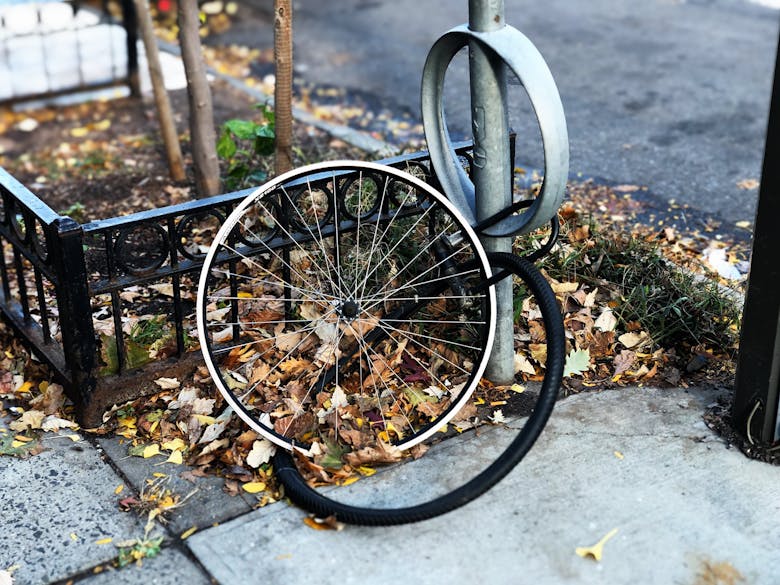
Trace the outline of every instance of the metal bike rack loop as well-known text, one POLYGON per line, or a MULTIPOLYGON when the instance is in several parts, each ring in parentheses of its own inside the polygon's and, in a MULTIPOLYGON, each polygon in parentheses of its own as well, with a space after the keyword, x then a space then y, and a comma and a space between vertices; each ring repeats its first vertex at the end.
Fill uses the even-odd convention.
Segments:
MULTIPOLYGON (((568 136, 562 103, 551 72, 538 50, 520 31, 504 23, 504 0, 469 0, 469 24, 453 28, 437 40, 430 51, 423 70, 421 98, 422 118, 431 161, 444 192, 473 226, 481 226, 482 242, 488 252, 511 252, 513 236, 531 231, 549 222, 563 201, 568 174, 569 156, 568 136), (543 142, 544 162, 544 178, 541 191, 532 204, 522 209, 513 206, 506 83, 506 67, 510 68, 523 85, 536 115, 543 142), (469 59, 472 129, 474 145, 471 178, 467 174, 455 153, 448 131, 443 106, 443 94, 446 72, 454 56, 465 46, 469 46, 469 59)), ((514 377, 513 305, 511 282, 505 281, 497 287, 497 322, 496 339, 486 377, 495 383, 510 383, 514 377)))

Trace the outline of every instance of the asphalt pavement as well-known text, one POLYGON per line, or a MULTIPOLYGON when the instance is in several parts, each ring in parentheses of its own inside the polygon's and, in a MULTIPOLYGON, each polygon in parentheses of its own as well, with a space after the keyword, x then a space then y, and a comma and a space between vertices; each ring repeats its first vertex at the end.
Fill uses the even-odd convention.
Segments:
MULTIPOLYGON (((753 221, 758 189, 745 189, 746 180, 759 180, 780 20, 776 0, 651 0, 630 3, 623 0, 545 0, 505 0, 506 21, 533 40, 547 61, 559 87, 569 127, 572 175, 596 176, 619 183, 644 185, 659 196, 717 215, 728 222, 753 221)), ((337 3, 301 0, 294 2, 295 65, 298 78, 308 83, 343 88, 419 120, 420 78, 427 51, 436 39, 447 30, 468 20, 468 0, 393 0, 342 0, 337 3)), ((269 0, 248 0, 242 20, 211 42, 269 47, 272 39, 269 0)), ((543 163, 535 122, 521 88, 513 86, 509 92, 513 115, 510 121, 519 136, 518 162, 537 168, 543 163)), ((447 76, 447 114, 453 134, 466 135, 470 126, 466 58, 456 58, 447 76)))

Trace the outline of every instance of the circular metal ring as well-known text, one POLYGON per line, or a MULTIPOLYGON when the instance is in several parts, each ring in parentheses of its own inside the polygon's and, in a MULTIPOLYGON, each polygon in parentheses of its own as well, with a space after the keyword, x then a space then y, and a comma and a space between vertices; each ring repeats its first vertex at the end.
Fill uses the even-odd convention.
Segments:
POLYGON ((503 237, 532 231, 551 220, 563 200, 568 175, 569 157, 568 137, 562 103, 550 70, 541 55, 528 38, 515 28, 507 25, 497 31, 477 32, 469 30, 466 24, 452 29, 437 40, 429 52, 423 71, 422 86, 422 119, 431 161, 444 191, 473 226, 478 224, 474 208, 474 185, 458 161, 448 132, 443 107, 443 92, 445 76, 450 63, 458 51, 472 42, 495 54, 513 71, 524 87, 534 109, 542 136, 545 165, 544 180, 540 193, 529 208, 522 213, 510 216, 482 230, 486 236, 503 237))
POLYGON ((114 252, 117 263, 126 273, 136 276, 141 276, 149 274, 161 267, 168 258, 169 251, 168 234, 163 227, 155 223, 142 223, 120 230, 114 244, 114 252))
MULTIPOLYGON (((195 252, 193 250, 197 245, 192 242, 192 232, 199 229, 199 224, 210 219, 216 221, 216 225, 212 228, 215 235, 225 218, 224 215, 216 210, 212 209, 185 216, 179 221, 176 227, 176 245, 178 252, 188 259, 193 260, 204 257, 206 253, 208 247, 203 244, 206 250, 201 252, 199 246, 195 252)), ((211 241, 206 242, 210 245, 211 241)))
POLYGON ((369 172, 365 173, 361 172, 357 175, 349 175, 336 189, 342 212, 348 219, 355 220, 368 218, 377 212, 382 201, 381 192, 386 188, 381 177, 369 172), (352 190, 357 186, 357 197, 352 190), (373 183, 373 189, 368 187, 373 183))

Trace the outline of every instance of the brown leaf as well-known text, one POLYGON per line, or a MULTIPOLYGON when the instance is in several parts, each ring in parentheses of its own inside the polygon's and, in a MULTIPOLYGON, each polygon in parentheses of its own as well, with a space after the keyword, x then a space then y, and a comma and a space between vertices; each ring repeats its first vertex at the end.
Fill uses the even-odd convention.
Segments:
POLYGON ((346 462, 354 468, 366 465, 377 465, 394 463, 400 460, 403 456, 403 452, 398 448, 393 445, 379 441, 376 447, 369 446, 354 452, 346 454, 344 458, 346 462))
POLYGON ((631 369, 636 361, 636 356, 635 352, 628 350, 622 350, 620 354, 616 355, 613 362, 615 367, 614 375, 617 376, 631 369))

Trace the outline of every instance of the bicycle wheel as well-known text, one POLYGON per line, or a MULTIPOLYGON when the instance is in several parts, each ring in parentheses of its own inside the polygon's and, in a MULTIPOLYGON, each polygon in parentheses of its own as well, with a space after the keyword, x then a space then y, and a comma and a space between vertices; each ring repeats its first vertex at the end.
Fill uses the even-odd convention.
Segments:
POLYGON ((492 274, 484 252, 475 234, 451 203, 427 184, 392 167, 362 162, 328 162, 303 168, 281 176, 250 194, 226 219, 207 254, 201 275, 197 303, 198 332, 205 360, 216 387, 243 420, 255 430, 284 449, 303 448, 319 454, 382 442, 406 449, 424 440, 449 420, 468 399, 482 376, 493 341, 495 306, 493 289, 472 292, 492 274))
MULTIPOLYGON (((459 486, 441 495, 432 497, 427 501, 393 508, 355 505, 336 499, 341 489, 330 492, 329 497, 308 485, 299 472, 290 454, 278 451, 274 458, 274 468, 285 488, 285 495, 298 505, 322 518, 332 516, 343 522, 365 525, 395 525, 425 520, 450 511, 468 503, 487 491, 509 473, 526 455, 541 433, 553 409, 561 382, 565 356, 565 335, 561 315, 554 293, 539 271, 529 261, 510 254, 494 253, 488 255, 491 264, 499 273, 485 285, 510 275, 515 275, 516 299, 522 301, 524 306, 516 326, 520 347, 520 355, 532 356, 527 344, 532 342, 537 357, 544 369, 544 379, 534 398, 527 399, 524 408, 529 414, 522 423, 516 435, 484 470, 467 480, 460 480, 462 451, 457 449, 454 456, 437 458, 435 483, 445 485, 453 483, 459 486), (452 469, 456 479, 447 477, 452 469)), ((413 478, 414 471, 399 472, 403 486, 395 489, 385 483, 371 492, 373 500, 378 496, 386 500, 408 501, 410 493, 416 492, 419 488, 413 478)), ((427 484, 431 483, 431 471, 420 472, 427 484)), ((433 453, 425 457, 437 456, 442 453, 433 453)))

